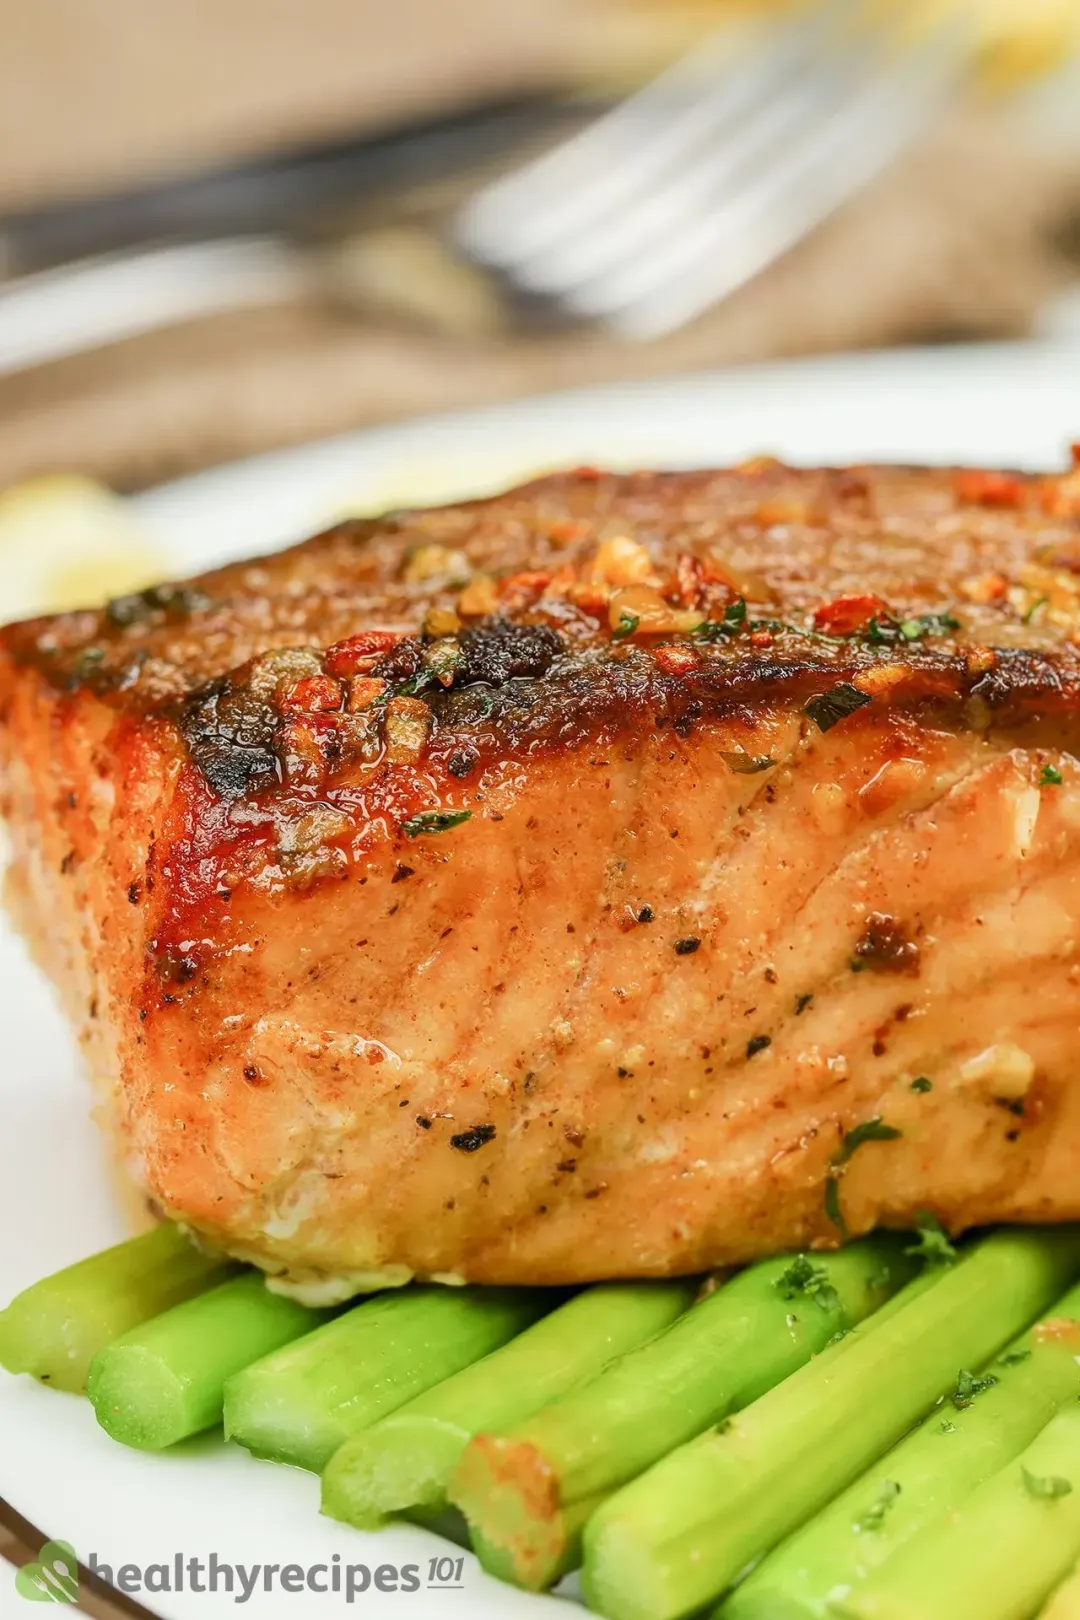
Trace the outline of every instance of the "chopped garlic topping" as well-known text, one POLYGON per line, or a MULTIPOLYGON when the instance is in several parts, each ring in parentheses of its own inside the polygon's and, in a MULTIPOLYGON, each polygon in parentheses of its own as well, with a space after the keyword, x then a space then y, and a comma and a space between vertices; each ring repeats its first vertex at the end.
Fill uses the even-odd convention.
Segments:
POLYGON ((589 581, 620 587, 640 584, 655 585, 660 582, 648 553, 640 543, 627 536, 620 535, 609 538, 601 543, 594 557, 584 571, 584 578, 589 581))
POLYGON ((1027 1094, 1034 1080, 1035 1064, 1031 1055, 1012 1043, 998 1043, 987 1048, 961 1065, 958 1077, 960 1084, 978 1086, 994 1097, 1009 1101, 1021 1099, 1027 1094))
POLYGON ((420 547, 409 556, 404 569, 404 580, 409 583, 422 583, 433 579, 446 577, 457 580, 467 580, 472 572, 468 557, 462 551, 435 544, 420 547))
POLYGON ((610 627, 617 631, 629 618, 637 621, 636 628, 644 633, 690 632, 702 623, 703 613, 692 609, 688 610, 668 604, 655 588, 647 585, 634 585, 617 591, 611 598, 607 608, 610 627))
POLYGON ((457 610, 462 617, 471 618, 483 617, 494 613, 498 605, 497 589, 494 579, 486 575, 477 575, 464 589, 458 599, 457 610))
POLYGON ((419 699, 408 697, 395 697, 387 703, 386 716, 387 756, 391 763, 411 763, 419 756, 426 742, 433 717, 430 708, 419 699))

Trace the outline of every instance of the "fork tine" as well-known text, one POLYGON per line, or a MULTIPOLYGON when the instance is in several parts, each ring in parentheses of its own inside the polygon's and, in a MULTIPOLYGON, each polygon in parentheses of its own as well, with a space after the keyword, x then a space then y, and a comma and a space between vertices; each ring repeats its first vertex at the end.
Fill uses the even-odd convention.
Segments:
POLYGON ((682 234, 659 243, 654 251, 568 292, 564 301, 577 314, 605 318, 625 335, 642 339, 673 330, 746 282, 812 230, 892 161, 926 126, 966 68, 970 55, 953 29, 948 40, 939 33, 857 87, 804 143, 789 150, 783 160, 729 193, 712 212, 689 222, 682 234))
POLYGON ((801 74, 841 19, 853 14, 855 0, 831 0, 796 22, 769 29, 759 46, 732 71, 725 36, 719 33, 674 67, 575 137, 520 170, 482 190, 462 212, 457 233, 462 246, 474 256, 508 269, 564 235, 589 227, 600 209, 628 199, 708 137, 715 137, 756 105, 766 104, 801 74))
POLYGON ((516 266, 516 278, 531 290, 560 296, 649 250, 716 203, 728 187, 737 187, 742 176, 771 161, 776 162, 787 145, 796 144, 812 131, 844 92, 852 75, 868 68, 869 45, 864 39, 794 81, 786 93, 759 105, 719 149, 708 148, 692 165, 680 167, 641 195, 593 216, 591 229, 569 235, 516 266))

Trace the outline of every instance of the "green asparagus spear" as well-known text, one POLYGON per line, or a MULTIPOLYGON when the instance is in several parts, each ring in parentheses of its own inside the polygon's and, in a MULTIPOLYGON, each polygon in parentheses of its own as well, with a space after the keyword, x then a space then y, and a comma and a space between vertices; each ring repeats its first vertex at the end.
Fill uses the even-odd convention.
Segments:
POLYGON ((604 1284, 585 1290, 496 1351, 434 1387, 349 1440, 334 1454, 322 1478, 322 1511, 359 1527, 375 1527, 390 1513, 420 1506, 436 1511, 446 1506, 446 1482, 465 1445, 476 1431, 496 1429, 523 1418, 599 1372, 609 1360, 659 1333, 690 1305, 698 1286, 694 1280, 668 1283, 604 1284))
POLYGON ((665 1333, 613 1363, 597 1379, 502 1434, 482 1433, 468 1448, 451 1482, 450 1495, 468 1517, 474 1546, 487 1570, 535 1590, 550 1584, 578 1561, 581 1525, 606 1494, 685 1441, 756 1398, 807 1361, 841 1331, 869 1314, 911 1277, 916 1265, 903 1254, 904 1239, 881 1235, 821 1257, 790 1256, 764 1262, 737 1275, 677 1320, 665 1333))
POLYGON ((715 1430, 673 1452, 602 1505, 585 1527, 583 1589, 590 1605, 612 1620, 674 1620, 718 1597, 751 1561, 763 1555, 846 1486, 956 1383, 958 1371, 985 1363, 1080 1273, 1080 1228, 1005 1230, 983 1240, 948 1270, 927 1273, 822 1355, 715 1430))
POLYGON ((132 1327, 226 1279, 240 1268, 222 1259, 201 1253, 176 1226, 165 1224, 68 1267, 24 1289, 0 1314, 0 1364, 12 1373, 28 1373, 56 1388, 72 1392, 84 1392, 90 1360, 100 1348, 132 1327))
POLYGON ((1074 1287, 1035 1328, 1018 1339, 977 1378, 961 1378, 953 1393, 875 1465, 762 1562, 721 1607, 716 1620, 829 1620, 831 1600, 848 1593, 928 1524, 955 1508, 973 1489, 1027 1446, 1063 1403, 1080 1395, 1080 1287, 1074 1287))
POLYGON ((1080 1620, 1080 1568, 1075 1568, 1055 1590, 1044 1609, 1039 1612, 1039 1620, 1080 1620))
POLYGON ((977 1488, 958 1509, 915 1537, 851 1594, 834 1605, 834 1614, 853 1620, 983 1620, 1028 1620, 1080 1557, 1080 1403, 1072 1401, 1058 1412, 1026 1450, 977 1488))
POLYGON ((358 1306, 299 1341, 261 1360, 230 1379, 225 1391, 224 1432, 256 1455, 320 1472, 344 1440, 512 1338, 560 1300, 544 1290, 410 1287, 358 1306))
POLYGON ((140 1449, 160 1449, 213 1425, 221 1420, 225 1380, 239 1369, 318 1326, 329 1313, 311 1309, 269 1291, 260 1272, 248 1272, 155 1317, 105 1346, 95 1355, 89 1369, 87 1391, 99 1423, 115 1440, 140 1449))

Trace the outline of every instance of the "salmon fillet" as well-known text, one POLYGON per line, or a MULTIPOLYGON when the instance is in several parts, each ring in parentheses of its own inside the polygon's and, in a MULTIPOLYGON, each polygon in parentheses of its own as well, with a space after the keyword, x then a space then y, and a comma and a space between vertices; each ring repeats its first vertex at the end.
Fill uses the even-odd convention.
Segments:
POLYGON ((158 1208, 314 1300, 418 1277, 546 1283, 686 1273, 934 1214, 948 1227, 1080 1217, 1080 460, 1063 476, 879 467, 801 471, 764 459, 724 471, 616 476, 581 468, 482 502, 347 523, 283 553, 0 633, 0 741, 16 905, 76 1022, 124 1161, 158 1208))

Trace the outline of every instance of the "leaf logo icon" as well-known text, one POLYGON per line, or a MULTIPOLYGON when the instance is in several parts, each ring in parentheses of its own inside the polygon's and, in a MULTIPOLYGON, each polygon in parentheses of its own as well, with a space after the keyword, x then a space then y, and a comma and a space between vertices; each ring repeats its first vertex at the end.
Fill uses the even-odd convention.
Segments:
POLYGON ((49 1541, 43 1546, 38 1560, 24 1565, 16 1574, 16 1591, 25 1599, 43 1602, 75 1603, 78 1595, 78 1570, 76 1553, 70 1544, 62 1541, 49 1541))

